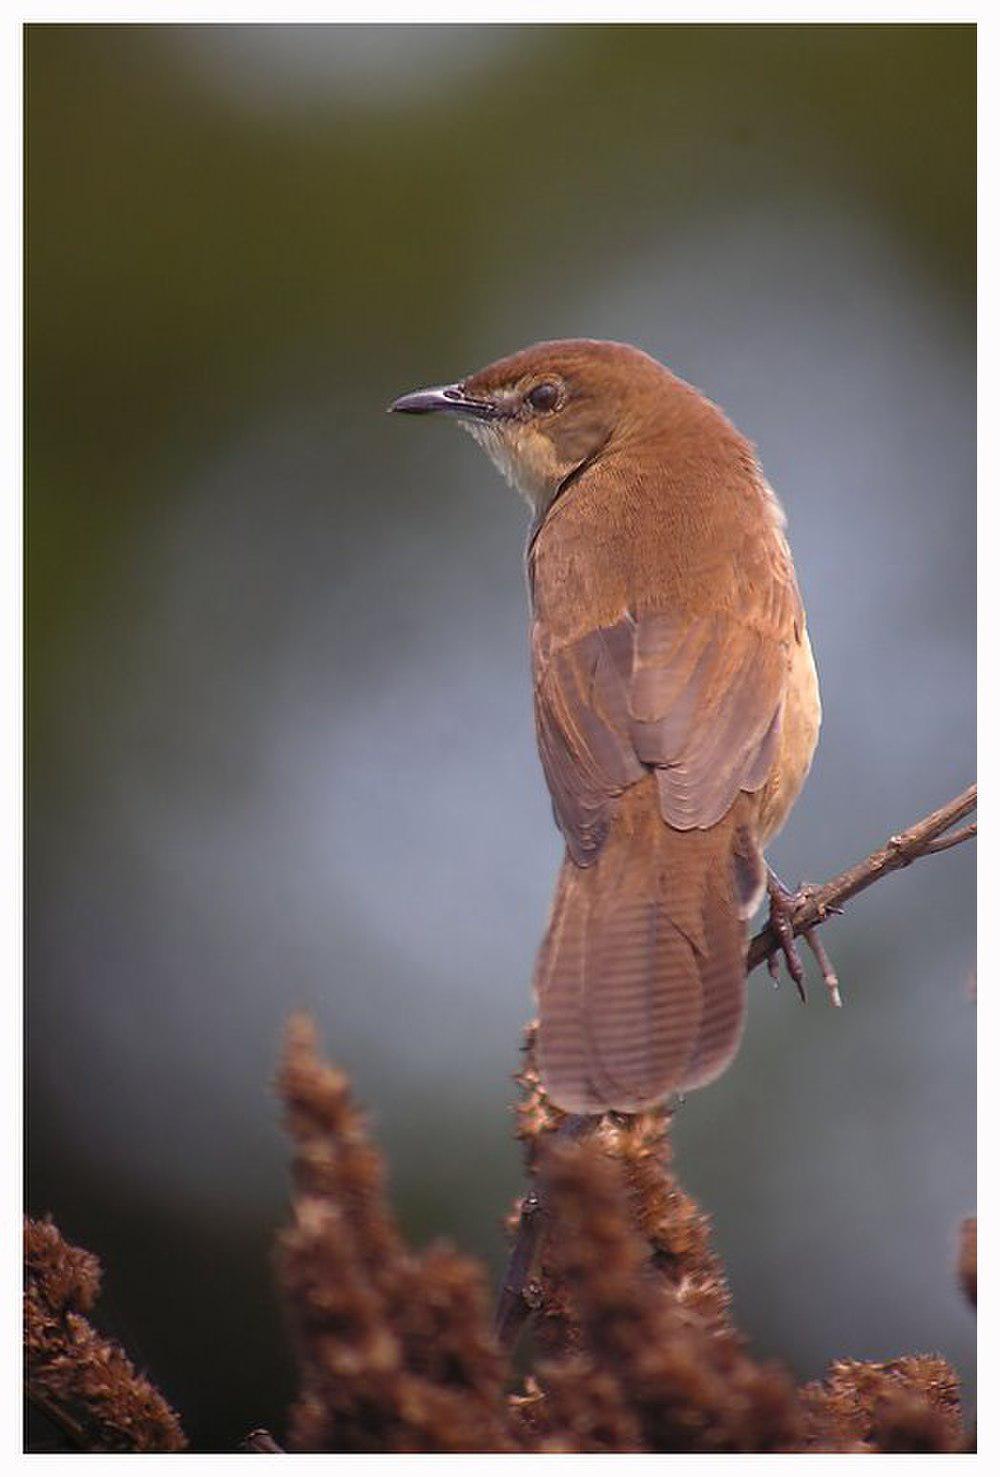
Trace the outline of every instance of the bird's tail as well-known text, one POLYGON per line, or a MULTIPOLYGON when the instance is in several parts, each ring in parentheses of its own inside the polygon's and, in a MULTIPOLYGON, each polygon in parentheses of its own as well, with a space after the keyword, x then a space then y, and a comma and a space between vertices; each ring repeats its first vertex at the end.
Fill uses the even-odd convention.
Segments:
POLYGON ((673 1093, 704 1085, 719 1075, 734 1057, 742 1034, 746 1001, 746 920, 762 896, 765 873, 749 819, 750 796, 742 796, 724 819, 709 830, 677 831, 661 821, 651 777, 625 793, 610 832, 595 862, 583 869, 566 855, 534 976, 540 1011, 538 1055, 542 1083, 555 1104, 570 1112, 639 1111, 673 1093))

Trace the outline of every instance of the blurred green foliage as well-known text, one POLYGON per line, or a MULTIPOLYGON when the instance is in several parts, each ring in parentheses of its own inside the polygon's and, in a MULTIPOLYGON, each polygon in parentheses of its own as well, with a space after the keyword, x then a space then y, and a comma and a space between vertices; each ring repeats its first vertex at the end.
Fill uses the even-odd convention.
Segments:
MULTIPOLYGON (((227 418, 240 416, 291 356, 312 359, 334 376, 379 381, 389 356, 401 383, 426 373, 427 361, 458 363, 480 300, 527 282, 536 291, 567 269, 584 280, 609 255, 697 210, 835 187, 857 205, 889 216, 956 294, 973 291, 974 28, 903 26, 538 27, 519 30, 494 58, 491 36, 481 36, 481 67, 458 93, 446 89, 399 114, 391 94, 375 95, 361 120, 331 95, 277 114, 240 109, 184 66, 183 37, 159 26, 29 27, 26 48, 28 332, 31 624, 34 694, 44 702, 67 616, 85 619, 102 605, 128 523, 164 492, 147 480, 151 455, 217 437, 227 418)), ((407 28, 394 28, 393 45, 405 52, 407 28)))

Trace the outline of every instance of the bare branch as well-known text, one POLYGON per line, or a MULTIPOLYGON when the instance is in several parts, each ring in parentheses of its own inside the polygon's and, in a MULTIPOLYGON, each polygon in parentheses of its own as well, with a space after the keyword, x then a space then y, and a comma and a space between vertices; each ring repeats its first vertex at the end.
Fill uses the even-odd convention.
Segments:
POLYGON ((976 836, 977 832, 977 824, 973 822, 955 831, 938 837, 927 844, 924 854, 928 855, 946 850, 976 836))
POLYGON ((278 1454, 285 1452, 283 1449, 267 1429, 261 1428, 256 1428, 245 1437, 242 1446, 242 1450, 247 1453, 278 1454))
MULTIPOLYGON (((891 837, 885 846, 821 886, 805 889, 801 903, 791 915, 790 922, 794 936, 799 936, 814 928, 845 903, 891 872, 904 868, 921 857, 948 849, 974 837, 977 831, 974 823, 952 832, 953 827, 977 807, 977 785, 973 784, 947 804, 933 812, 901 834, 891 837)), ((778 946, 778 941, 769 923, 753 937, 748 950, 748 973, 765 962, 778 946)))

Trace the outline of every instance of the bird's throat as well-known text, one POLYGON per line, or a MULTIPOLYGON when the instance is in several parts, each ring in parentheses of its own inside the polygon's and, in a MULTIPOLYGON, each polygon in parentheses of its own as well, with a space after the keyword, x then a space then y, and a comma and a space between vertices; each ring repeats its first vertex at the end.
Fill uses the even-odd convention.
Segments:
POLYGON ((558 463, 552 443, 548 437, 530 428, 511 423, 464 420, 460 423, 484 449, 505 480, 525 499, 537 519, 542 515, 559 490, 563 472, 558 463))

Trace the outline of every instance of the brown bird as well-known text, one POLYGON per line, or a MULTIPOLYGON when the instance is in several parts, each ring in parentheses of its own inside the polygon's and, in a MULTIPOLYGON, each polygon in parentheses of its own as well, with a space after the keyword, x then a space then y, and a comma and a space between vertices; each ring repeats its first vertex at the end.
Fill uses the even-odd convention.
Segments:
MULTIPOLYGON (((762 849, 782 826, 808 772, 821 723, 818 684, 782 513, 751 446, 716 405, 645 353, 617 342, 574 340, 538 344, 502 359, 456 384, 403 396, 391 410, 455 415, 526 498, 534 515, 527 549, 536 727, 540 754, 566 851, 534 977, 539 1006, 538 1058, 543 1085, 554 1102, 569 1112, 636 1111, 717 1078, 736 1054, 745 1019, 747 925, 770 883, 762 849)), ((771 909, 789 905, 774 878, 771 909)))

